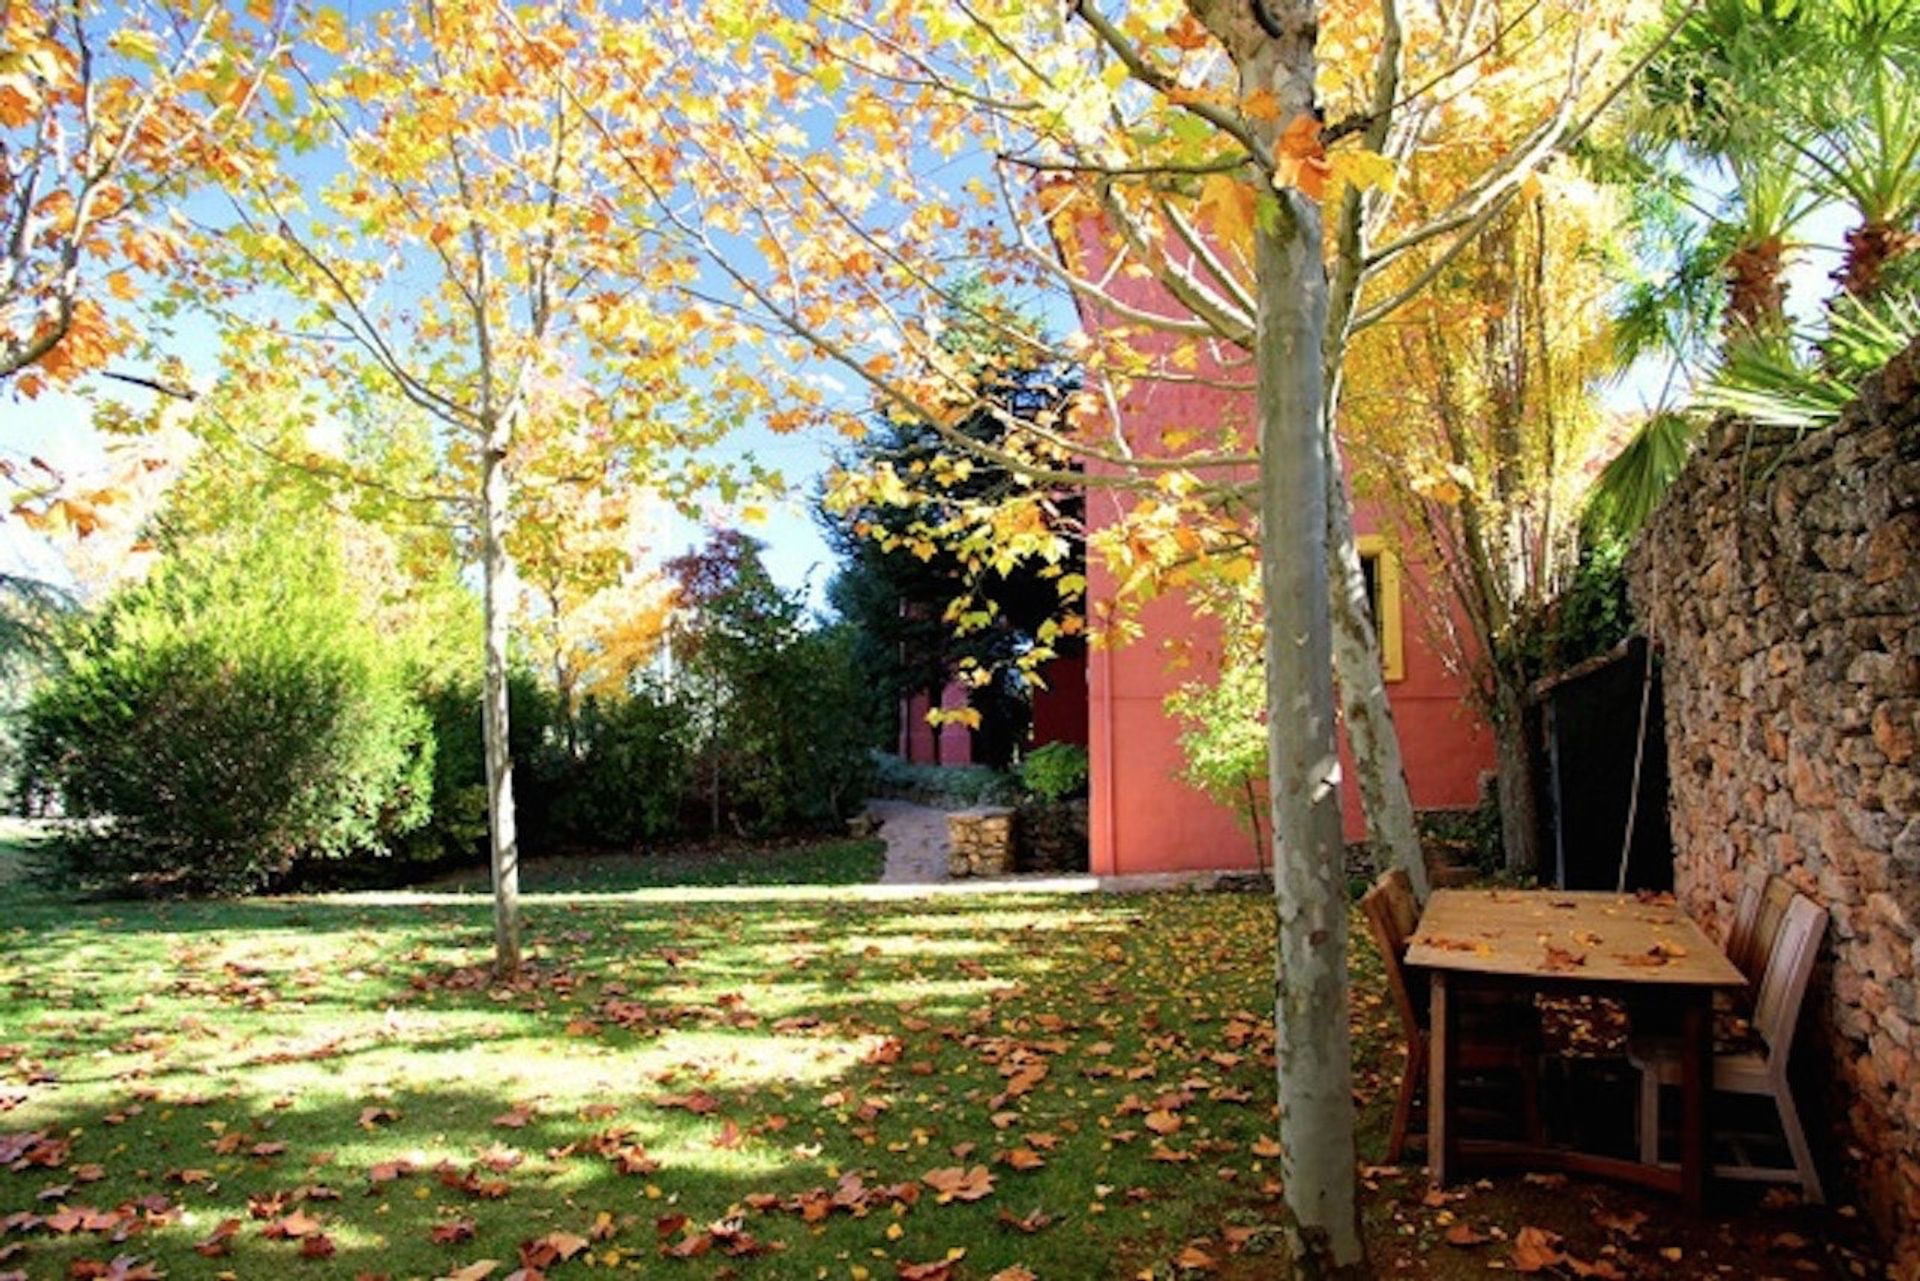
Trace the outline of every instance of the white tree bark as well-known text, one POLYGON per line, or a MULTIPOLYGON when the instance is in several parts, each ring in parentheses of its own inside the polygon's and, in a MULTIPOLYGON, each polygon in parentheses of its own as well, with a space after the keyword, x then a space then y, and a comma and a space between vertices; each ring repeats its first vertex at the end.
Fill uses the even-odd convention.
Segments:
POLYGON ((509 517, 510 482, 506 459, 511 437, 511 421, 497 421, 489 432, 484 447, 482 502, 483 583, 485 647, 483 725, 495 939, 495 969, 504 976, 517 972, 521 959, 517 837, 509 746, 509 636, 511 617, 511 563, 506 546, 509 517))
MULTIPOLYGON (((1260 446, 1260 562, 1264 608, 1274 882, 1277 908, 1276 1025, 1282 1175, 1297 1268, 1306 1277, 1360 1275, 1366 1261, 1357 1215, 1347 961, 1348 914, 1335 731, 1328 512, 1329 460, 1322 436, 1328 286, 1319 206, 1290 188, 1271 192, 1277 206, 1258 218, 1254 234, 1256 391, 1260 446)), ((1240 72, 1242 96, 1270 93, 1280 110, 1257 130, 1269 157, 1286 122, 1314 111, 1316 5, 1310 0, 1195 0, 1195 13, 1224 43, 1240 72)), ((1272 172, 1256 169, 1267 201, 1272 172)))
POLYGON ((1376 871, 1395 866, 1405 871, 1418 898, 1424 901, 1429 891, 1426 865, 1386 685, 1377 632, 1372 615, 1335 442, 1329 436, 1327 469, 1333 660, 1370 845, 1375 852, 1376 871))

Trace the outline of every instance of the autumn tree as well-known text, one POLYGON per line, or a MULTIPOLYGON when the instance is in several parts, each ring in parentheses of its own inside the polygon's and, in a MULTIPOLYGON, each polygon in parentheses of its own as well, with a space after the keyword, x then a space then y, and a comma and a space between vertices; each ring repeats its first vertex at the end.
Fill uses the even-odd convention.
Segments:
POLYGON ((144 277, 173 267, 185 245, 177 202, 199 185, 232 177, 246 162, 240 143, 265 99, 287 91, 284 71, 277 66, 279 6, 183 5, 154 0, 108 6, 85 0, 18 0, 0 9, 0 381, 27 398, 96 370, 135 342, 135 332, 111 307, 138 297, 144 277))
POLYGON ((313 27, 296 100, 273 118, 266 138, 299 159, 232 181, 233 221, 216 229, 206 250, 233 285, 221 300, 231 380, 297 377, 315 388, 307 421, 384 439, 382 468, 343 469, 340 480, 378 493, 397 519, 451 518, 480 574, 485 616, 485 752, 497 967, 510 972, 519 964, 517 841, 508 740, 508 675, 513 617, 515 520, 543 512, 522 489, 579 476, 686 497, 709 472, 668 458, 708 440, 760 387, 746 365, 722 363, 738 333, 724 315, 692 306, 668 314, 663 301, 698 268, 659 242, 633 200, 627 166, 672 173, 668 130, 633 143, 615 170, 589 115, 615 104, 642 115, 676 94, 670 60, 649 23, 613 20, 589 5, 516 14, 482 0, 439 0, 387 9, 348 35, 335 24, 313 27))
MULTIPOLYGON (((1582 497, 1597 457, 1610 443, 1597 395, 1600 381, 1614 371, 1607 307, 1617 283, 1611 246, 1621 207, 1613 194, 1564 161, 1546 168, 1455 261, 1446 275, 1404 306, 1396 323, 1360 334, 1349 351, 1350 384, 1342 424, 1356 454, 1356 482, 1397 514, 1407 544, 1435 576, 1431 597, 1423 602, 1431 631, 1448 663, 1468 677, 1472 697, 1494 730, 1502 842, 1509 868, 1525 872, 1539 866, 1539 828, 1528 703, 1531 684, 1545 671, 1552 608, 1576 561, 1582 497)), ((1417 252, 1400 266, 1406 273, 1423 269, 1417 252)), ((1410 189, 1402 199, 1420 201, 1428 193, 1410 189)))
MULTIPOLYGON (((1371 817, 1413 872, 1420 870, 1330 434, 1349 334, 1393 317, 1508 207, 1531 173, 1589 125, 1618 87, 1611 72, 1633 11, 1575 1, 1504 9, 1444 3, 1409 14, 1399 3, 1327 6, 1328 51, 1319 45, 1322 6, 1300 0, 1199 0, 1129 6, 870 2, 812 9, 803 20, 732 2, 703 6, 697 24, 727 47, 725 62, 700 72, 698 100, 729 105, 703 137, 699 178, 676 175, 691 199, 669 211, 677 232, 706 251, 716 297, 789 339, 793 361, 835 361, 881 404, 934 425, 954 455, 993 460, 1044 484, 1079 484, 1115 523, 1093 551, 1133 598, 1200 573, 1252 573, 1255 542, 1265 611, 1275 881, 1279 912, 1276 995, 1284 1185, 1302 1266, 1326 1275, 1363 1268, 1356 1216, 1346 978, 1347 921, 1337 798, 1332 660, 1336 654, 1371 817), (978 376, 939 341, 962 275, 986 269, 991 286, 1019 306, 1041 298, 1076 301, 1085 324, 1059 348, 1033 329, 988 316, 1023 360, 1069 359, 1085 371, 1087 389, 1067 419, 1024 418, 995 406, 978 376), (1387 179, 1468 133, 1496 144, 1454 199, 1396 224, 1387 179), (1130 430, 1128 407, 1167 387, 1206 391, 1178 439, 1143 440, 1130 430), (1477 85, 1505 80, 1548 85, 1529 111, 1496 121, 1476 114, 1477 85), (1006 436, 985 444, 955 428, 979 412, 998 417, 1006 436), (1418 247, 1427 265, 1387 288, 1381 273, 1418 247), (731 71, 742 60, 758 71, 751 86, 731 71)), ((975 529, 1005 557, 1057 554, 1060 537, 1018 499, 976 511, 975 529)), ((603 133, 632 163, 636 193, 658 206, 670 183, 641 162, 649 121, 608 116, 603 133)), ((867 406, 814 399, 801 408, 853 431, 867 406)), ((1093 624, 1104 637, 1125 632, 1126 600, 1093 624)))

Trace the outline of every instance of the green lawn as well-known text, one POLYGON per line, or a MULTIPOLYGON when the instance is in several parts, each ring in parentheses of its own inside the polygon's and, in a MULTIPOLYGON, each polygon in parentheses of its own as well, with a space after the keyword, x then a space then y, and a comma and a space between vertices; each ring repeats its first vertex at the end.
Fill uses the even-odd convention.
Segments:
MULTIPOLYGON (((1257 895, 890 897, 879 889, 793 886, 530 895, 531 964, 513 986, 489 980, 487 905, 469 894, 392 894, 229 903, 77 905, 16 897, 0 931, 0 1277, 65 1278, 80 1260, 148 1262, 171 1277, 508 1277, 527 1249, 561 1278, 595 1269, 684 1278, 941 1278, 1035 1275, 1048 1280, 1275 1274, 1267 1245, 1278 1191, 1269 1021, 1271 905, 1257 895)), ((1594 1207, 1647 1204, 1612 1193, 1510 1184, 1429 1203, 1419 1171, 1367 1170, 1367 1217, 1384 1275, 1481 1276, 1522 1224, 1550 1224, 1590 1259, 1607 1252, 1628 1275, 1717 1276, 1720 1224, 1620 1238, 1593 1220, 1594 1207), (1489 1233, 1485 1244, 1458 1251, 1439 1242, 1461 1220, 1489 1233), (1661 1257, 1679 1241, 1685 1264, 1661 1257)), ((1371 950, 1358 944, 1356 1014, 1366 1159, 1376 1161, 1396 1067, 1394 1029, 1371 950)))
MULTIPOLYGON (((878 881, 884 862, 884 841, 868 839, 767 847, 724 847, 711 851, 650 854, 578 854, 526 860, 521 870, 522 890, 528 893, 599 893, 682 886, 849 885, 878 881)), ((431 888, 460 892, 489 892, 490 883, 485 869, 475 869, 446 878, 431 888)))
POLYGON ((0 1150, 23 1169, 0 1173, 0 1215, 103 1211, 96 1229, 57 1235, 45 1224, 0 1239, 26 1247, 0 1266, 60 1277, 76 1259, 136 1255, 176 1276, 259 1275, 286 1265, 313 1277, 438 1277, 490 1258, 511 1271, 522 1243, 557 1232, 592 1238, 595 1260, 688 1276, 894 1276, 896 1261, 933 1262, 962 1247, 969 1278, 1023 1264, 1042 1277, 1125 1275, 1176 1253, 1189 1237, 1263 1220, 1274 1163, 1252 1152, 1272 1121, 1257 898, 863 900, 823 889, 538 897, 526 910, 536 948, 525 980, 508 988, 487 981, 485 905, 449 895, 179 905, 26 906, 0 935, 0 1150), (814 1223, 799 1198, 854 1175, 869 1189, 814 1223), (305 1237, 267 1238, 291 1224, 324 1235, 332 1257, 296 1261, 305 1237), (946 1205, 925 1176, 985 1168, 946 1205), (214 1259, 194 1252, 228 1218, 242 1222, 214 1259), (659 1252, 690 1240, 703 1255, 664 1263, 659 1252), (744 1212, 739 1236, 707 1229, 744 1212))

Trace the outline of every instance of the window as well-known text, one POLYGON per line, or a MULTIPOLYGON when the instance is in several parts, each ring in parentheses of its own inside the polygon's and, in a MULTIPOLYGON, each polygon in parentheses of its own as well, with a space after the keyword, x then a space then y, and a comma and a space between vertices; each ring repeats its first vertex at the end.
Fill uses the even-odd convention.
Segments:
POLYGON ((1400 571, 1397 557, 1380 535, 1361 535, 1356 540, 1370 608, 1381 650, 1384 679, 1390 682, 1404 680, 1405 668, 1400 590, 1400 571))

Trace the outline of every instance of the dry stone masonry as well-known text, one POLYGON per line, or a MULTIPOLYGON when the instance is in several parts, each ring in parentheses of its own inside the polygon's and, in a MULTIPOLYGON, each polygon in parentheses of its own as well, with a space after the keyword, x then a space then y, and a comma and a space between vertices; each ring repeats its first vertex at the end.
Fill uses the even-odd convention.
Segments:
POLYGON ((949 839, 949 872, 952 877, 983 876, 1004 876, 1013 871, 1015 847, 1014 810, 1001 807, 982 807, 954 812, 947 816, 949 839))
POLYGON ((1740 425, 1721 426, 1683 473, 1640 541, 1629 565, 1634 611, 1664 649, 1671 820, 1679 891, 1689 910, 1725 930, 1746 877, 1775 872, 1829 908, 1832 919, 1801 1045, 1830 1060, 1831 1107, 1809 1097, 1811 1118, 1831 1117, 1845 1170, 1914 1278, 1920 1278, 1920 767, 1920 343, 1863 385, 1859 398, 1833 429, 1809 436, 1783 453, 1752 449, 1740 425))

